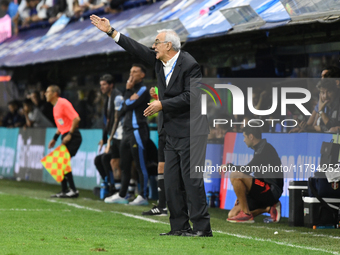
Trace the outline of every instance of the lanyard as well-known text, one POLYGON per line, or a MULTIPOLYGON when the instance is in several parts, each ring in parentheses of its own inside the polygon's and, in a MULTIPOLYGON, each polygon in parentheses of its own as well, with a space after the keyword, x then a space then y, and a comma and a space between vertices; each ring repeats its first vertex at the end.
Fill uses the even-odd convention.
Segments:
POLYGON ((167 80, 168 76, 172 73, 177 62, 177 58, 173 65, 171 69, 167 75, 165 77, 165 82, 167 80))

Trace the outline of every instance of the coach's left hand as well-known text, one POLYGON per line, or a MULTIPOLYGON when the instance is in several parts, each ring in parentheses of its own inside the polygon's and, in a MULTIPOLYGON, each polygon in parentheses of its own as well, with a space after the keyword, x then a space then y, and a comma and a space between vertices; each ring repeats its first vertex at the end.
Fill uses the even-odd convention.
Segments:
POLYGON ((150 103, 147 104, 149 105, 144 111, 144 116, 147 117, 152 115, 162 110, 162 106, 161 101, 156 100, 150 103))

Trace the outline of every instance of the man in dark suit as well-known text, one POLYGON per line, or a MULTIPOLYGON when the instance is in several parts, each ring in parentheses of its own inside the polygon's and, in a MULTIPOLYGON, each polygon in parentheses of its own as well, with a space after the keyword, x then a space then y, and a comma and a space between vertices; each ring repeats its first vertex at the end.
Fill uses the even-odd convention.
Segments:
POLYGON ((198 100, 200 95, 194 84, 193 80, 202 78, 200 67, 194 58, 186 52, 180 50, 180 40, 177 34, 171 30, 163 30, 159 32, 152 47, 152 50, 121 34, 111 27, 109 21, 105 18, 101 18, 93 15, 89 18, 97 28, 106 33, 128 52, 138 57, 155 68, 159 93, 159 100, 149 103, 149 107, 143 112, 146 117, 160 111, 164 112, 158 128, 164 127, 167 134, 165 152, 165 169, 164 174, 166 197, 170 213, 170 219, 171 231, 160 235, 191 236, 212 236, 210 224, 210 218, 207 207, 203 179, 203 173, 195 173, 195 166, 204 166, 207 138, 209 131, 207 119, 200 114, 198 100), (189 216, 193 226, 192 230, 189 222, 189 216))

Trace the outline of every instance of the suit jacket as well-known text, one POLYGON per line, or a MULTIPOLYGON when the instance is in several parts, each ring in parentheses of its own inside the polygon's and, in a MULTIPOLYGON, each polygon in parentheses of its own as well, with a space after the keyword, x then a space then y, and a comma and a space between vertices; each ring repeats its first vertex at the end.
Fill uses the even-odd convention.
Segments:
POLYGON ((109 109, 110 109, 108 113, 108 110, 109 98, 107 95, 104 105, 104 112, 103 116, 104 118, 103 133, 103 137, 102 137, 104 144, 108 141, 107 140, 108 135, 110 135, 115 119, 115 105, 114 103, 116 96, 121 95, 123 94, 117 89, 115 87, 111 92, 111 97, 109 109))
POLYGON ((161 101, 163 109, 159 117, 159 131, 163 126, 168 136, 179 137, 188 137, 194 135, 205 135, 209 133, 209 129, 206 116, 202 116, 200 112, 200 91, 196 87, 196 83, 190 83, 190 79, 200 80, 202 76, 200 67, 194 58, 188 53, 184 51, 180 52, 177 62, 170 79, 168 86, 166 86, 163 64, 160 60, 157 60, 155 51, 139 43, 132 39, 120 34, 120 38, 118 44, 130 53, 138 57, 150 65, 155 67, 155 70, 157 78, 157 85, 159 93, 159 100, 161 101))

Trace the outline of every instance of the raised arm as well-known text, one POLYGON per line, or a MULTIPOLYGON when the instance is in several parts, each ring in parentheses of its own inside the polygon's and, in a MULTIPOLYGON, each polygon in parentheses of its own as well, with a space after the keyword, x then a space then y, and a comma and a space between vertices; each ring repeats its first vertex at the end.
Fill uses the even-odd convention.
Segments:
POLYGON ((112 37, 117 43, 119 45, 131 54, 135 55, 143 61, 152 66, 154 66, 156 61, 155 54, 155 52, 149 48, 122 34, 117 31, 113 28, 111 26, 109 20, 105 18, 101 18, 95 15, 91 15, 90 18, 92 24, 96 26, 99 30, 108 34, 108 36, 112 37))

